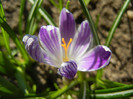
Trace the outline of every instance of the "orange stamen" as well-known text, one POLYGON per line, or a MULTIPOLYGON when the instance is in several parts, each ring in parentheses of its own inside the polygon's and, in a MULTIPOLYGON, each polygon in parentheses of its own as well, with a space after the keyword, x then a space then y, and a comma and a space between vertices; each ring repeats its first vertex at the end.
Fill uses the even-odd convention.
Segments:
POLYGON ((64 56, 63 61, 69 61, 69 59, 67 55, 67 52, 70 45, 72 41, 72 39, 71 37, 67 45, 66 44, 65 40, 64 39, 63 37, 62 40, 63 44, 60 45, 64 48, 65 54, 65 58, 64 56))

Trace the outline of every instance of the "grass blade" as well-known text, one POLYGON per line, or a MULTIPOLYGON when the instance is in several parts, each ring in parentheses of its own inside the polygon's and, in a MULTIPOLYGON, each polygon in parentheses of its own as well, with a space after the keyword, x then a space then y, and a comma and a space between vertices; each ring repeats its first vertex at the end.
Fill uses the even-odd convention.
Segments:
MULTIPOLYGON (((0 51, 0 67, 3 68, 8 75, 14 75, 15 69, 15 67, 6 56, 5 54, 0 51)), ((3 70, 3 72, 4 72, 4 71, 3 70)))
POLYGON ((35 20, 32 18, 36 18, 37 13, 39 8, 40 8, 41 5, 43 0, 36 0, 30 11, 30 13, 28 17, 26 29, 26 34, 29 34, 27 33, 33 34, 31 33, 30 32, 32 31, 29 31, 33 29, 31 29, 32 27, 32 23, 35 23, 33 21, 35 20))
MULTIPOLYGON (((41 7, 40 6, 39 11, 40 15, 43 17, 47 24, 55 26, 57 26, 50 15, 48 14, 46 10, 41 7)), ((34 4, 34 0, 30 0, 28 1, 32 4, 34 4)))
POLYGON ((23 70, 21 69, 23 68, 17 67, 17 70, 15 76, 18 82, 18 85, 22 91, 25 95, 28 95, 30 91, 29 86, 28 86, 25 78, 25 74, 23 70))
POLYGON ((16 86, 11 83, 0 76, 0 92, 2 92, 10 94, 19 95, 21 92, 16 86))
POLYGON ((125 98, 133 96, 133 89, 129 89, 131 90, 126 90, 118 92, 105 93, 101 94, 91 94, 91 98, 102 99, 106 99, 115 98, 116 99, 121 98, 125 98))
POLYGON ((59 0, 59 5, 60 13, 63 7, 63 0, 59 0))
POLYGON ((59 8, 59 5, 57 4, 56 3, 54 0, 48 0, 57 8, 59 8))
POLYGON ((112 39, 116 29, 118 26, 123 14, 124 14, 125 11, 127 7, 131 0, 125 0, 125 1, 117 16, 114 22, 113 23, 113 24, 109 32, 109 34, 106 40, 106 41, 105 45, 108 46, 110 45, 112 39))
MULTIPOLYGON (((106 40, 106 41, 105 45, 109 47, 110 44, 116 29, 119 24, 120 20, 121 20, 122 16, 124 13, 128 5, 131 0, 125 0, 125 2, 120 10, 120 11, 117 16, 114 22, 113 23, 113 24, 109 32, 109 34, 106 40)), ((100 79, 101 79, 102 76, 101 73, 103 74, 103 69, 99 69, 101 70, 98 70, 97 74, 97 78, 100 79), (99 77, 99 75, 100 75, 100 76, 99 77)))
MULTIPOLYGON (((3 28, 1 27, 3 37, 5 45, 6 48, 9 54, 11 54, 11 50, 9 44, 9 36, 3 28)), ((1 11, 0 16, 1 17, 6 21, 6 20, 3 8, 1 0, 0 1, 0 13, 1 11)))
POLYGON ((88 5, 91 0, 84 0, 86 7, 88 5))
POLYGON ((20 38, 22 38, 22 25, 23 23, 22 21, 23 17, 22 19, 24 10, 26 0, 21 0, 20 10, 19 17, 19 28, 20 38))
POLYGON ((20 52, 25 60, 26 64, 27 63, 29 62, 29 58, 26 51, 24 47, 18 39, 15 33, 14 32, 10 27, 3 19, 3 18, 0 17, 0 27, 1 25, 6 32, 7 32, 14 42, 19 50, 20 50, 20 52))
POLYGON ((78 84, 79 83, 77 79, 76 81, 71 82, 68 86, 65 86, 61 89, 48 95, 46 98, 49 99, 55 99, 60 96, 64 93, 66 92, 74 86, 78 84))

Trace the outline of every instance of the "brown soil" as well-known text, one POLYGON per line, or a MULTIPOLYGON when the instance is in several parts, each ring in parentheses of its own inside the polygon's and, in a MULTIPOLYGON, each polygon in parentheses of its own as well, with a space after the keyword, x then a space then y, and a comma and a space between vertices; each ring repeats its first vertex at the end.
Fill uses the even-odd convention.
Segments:
MULTIPOLYGON (((123 82, 121 83, 132 84, 133 82, 133 42, 133 20, 128 18, 126 11, 122 18, 111 43, 110 48, 112 51, 112 57, 110 63, 106 68, 105 66, 103 78, 108 79, 112 81, 123 82)), ((123 0, 115 0, 117 1, 111 0, 92 0, 88 6, 88 8, 91 14, 94 21, 95 22, 97 18, 98 15, 99 17, 98 30, 98 34, 100 38, 101 44, 104 44, 106 38, 115 18, 123 4, 123 0)), ((28 70, 29 73, 32 77, 35 82, 39 87, 38 91, 44 90, 44 89, 49 87, 55 89, 54 85, 51 87, 51 86, 53 82, 58 82, 57 84, 61 86, 62 82, 59 75, 56 73, 56 69, 52 67, 48 66, 44 66, 44 64, 39 65, 35 64, 32 68, 34 68, 32 70, 28 70)), ((19 10, 20 8, 20 0, 2 0, 7 20, 7 21, 12 28, 17 32, 18 30, 19 10)), ((70 10, 73 14, 77 24, 77 26, 84 20, 86 19, 84 13, 83 15, 82 9, 78 0, 71 0, 70 5, 70 10)), ((45 0, 44 4, 43 2, 43 7, 49 12, 57 24, 59 23, 59 13, 58 9, 53 6, 52 5, 48 0, 45 0)), ((41 19, 39 26, 44 25, 46 25, 45 21, 41 19)), ((29 10, 30 6, 30 5, 31 4, 27 3, 26 9, 29 10)), ((128 8, 128 9, 132 9, 130 4, 128 8)), ((66 0, 64 0, 64 4, 66 4, 66 0)), ((92 72, 90 73, 94 73, 96 72, 92 72)), ((25 19, 24 22, 26 21, 25 19)))

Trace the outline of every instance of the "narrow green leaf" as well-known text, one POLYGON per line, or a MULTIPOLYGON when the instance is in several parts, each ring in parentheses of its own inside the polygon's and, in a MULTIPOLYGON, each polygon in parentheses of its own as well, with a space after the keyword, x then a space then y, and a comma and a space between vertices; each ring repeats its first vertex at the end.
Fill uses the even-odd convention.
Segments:
POLYGON ((20 38, 22 38, 22 30, 23 18, 24 7, 25 7, 26 0, 21 0, 20 10, 19 17, 19 28, 20 38))
POLYGON ((63 0, 59 0, 59 5, 60 9, 59 7, 60 11, 60 13, 63 7, 63 0))
POLYGON ((81 84, 80 88, 79 99, 87 99, 87 90, 86 92, 87 88, 87 84, 85 83, 88 83, 84 80, 81 84))
POLYGON ((115 82, 107 80, 102 80, 102 81, 107 88, 111 88, 116 87, 126 86, 126 84, 120 83, 119 82, 115 82))
POLYGON ((48 0, 57 8, 59 8, 59 5, 57 4, 56 3, 54 0, 48 0))
MULTIPOLYGON (((116 29, 118 26, 123 14, 124 14, 125 11, 127 7, 131 0, 125 0, 125 2, 120 10, 120 11, 117 16, 114 22, 113 23, 113 24, 109 32, 109 34, 106 40, 106 41, 105 45, 108 46, 110 45, 112 39, 116 29)), ((97 79, 101 79, 102 76, 101 73, 103 74, 103 69, 101 69, 97 71, 97 79)))
POLYGON ((4 67, 3 68, 0 64, 0 73, 4 74, 8 74, 4 67))
POLYGON ((26 64, 27 63, 29 62, 29 58, 25 49, 23 45, 24 44, 21 44, 16 35, 12 29, 10 27, 3 19, 3 18, 0 17, 0 26, 4 27, 3 28, 9 35, 12 39, 16 45, 17 47, 20 51, 22 55, 25 60, 26 64))
POLYGON ((27 84, 25 77, 24 71, 19 67, 17 67, 17 70, 15 76, 18 82, 18 86, 19 86, 23 93, 23 94, 28 95, 30 91, 29 86, 27 84))
POLYGON ((131 0, 125 0, 125 1, 117 16, 114 22, 113 23, 113 24, 109 32, 109 34, 106 40, 106 41, 105 45, 108 46, 109 46, 114 35, 115 31, 119 24, 123 14, 124 14, 125 11, 128 6, 128 4, 129 4, 131 0))
POLYGON ((14 85, 8 81, 4 79, 4 78, 0 76, 0 92, 3 92, 9 94, 13 94, 17 95, 21 94, 21 91, 14 85))
MULTIPOLYGON (((3 37, 5 45, 6 48, 9 54, 11 54, 11 50, 9 44, 9 35, 5 32, 7 31, 3 31, 5 30, 1 27, 3 37)), ((1 0, 0 1, 0 13, 1 11, 0 16, 1 17, 6 21, 6 20, 3 8, 1 0)))
POLYGON ((70 83, 70 85, 66 86, 65 85, 62 89, 55 91, 57 92, 51 92, 53 93, 49 92, 51 93, 45 98, 50 99, 55 99, 60 96, 64 93, 66 92, 74 86, 78 84, 80 82, 77 80, 70 83))
POLYGON ((96 30, 98 28, 99 18, 100 18, 100 14, 99 13, 96 17, 96 21, 95 24, 96 30))
POLYGON ((70 0, 67 0, 66 9, 70 10, 69 9, 69 6, 70 0))
MULTIPOLYGON (((46 10, 41 7, 40 6, 39 11, 40 15, 43 17, 47 24, 55 26, 57 26, 50 15, 48 14, 46 10)), ((34 0, 30 0, 28 1, 32 4, 34 4, 34 0)))
MULTIPOLYGON (((31 31, 28 30, 32 30, 29 28, 32 28, 32 23, 34 22, 31 22, 35 20, 32 18, 36 18, 36 13, 37 15, 38 9, 39 9, 41 5, 43 0, 35 0, 35 2, 30 11, 27 22, 26 30, 26 34, 30 33, 31 31)), ((31 34, 32 34, 33 33, 31 33, 31 34)))
POLYGON ((100 93, 106 93, 117 92, 127 90, 133 89, 133 85, 124 85, 124 86, 113 88, 103 89, 99 90, 95 90, 95 93, 99 94, 100 93))
POLYGON ((116 99, 121 98, 125 98, 133 96, 133 89, 129 89, 131 90, 126 90, 118 92, 105 93, 101 94, 91 94, 91 98, 102 99, 106 99, 115 98, 116 99))
POLYGON ((2 68, 6 71, 2 71, 5 72, 9 75, 14 75, 15 69, 15 67, 14 66, 6 56, 5 54, 0 51, 0 64, 1 68, 2 68))
POLYGON ((36 29, 37 29, 37 24, 35 18, 37 17, 33 17, 30 23, 30 26, 28 30, 29 34, 33 35, 34 34, 36 29))
POLYGON ((86 7, 88 5, 91 0, 84 0, 86 7))

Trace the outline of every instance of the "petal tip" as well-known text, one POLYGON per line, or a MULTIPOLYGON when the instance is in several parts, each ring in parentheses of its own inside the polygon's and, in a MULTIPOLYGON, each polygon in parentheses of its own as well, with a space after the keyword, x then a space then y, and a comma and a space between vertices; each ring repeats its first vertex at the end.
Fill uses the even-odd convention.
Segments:
POLYGON ((22 40, 23 43, 26 44, 27 40, 32 36, 28 34, 24 36, 22 40))
POLYGON ((67 13, 70 13, 69 10, 68 10, 65 8, 64 8, 61 10, 67 13))
POLYGON ((54 29, 55 27, 51 25, 46 25, 48 26, 43 26, 39 29, 41 30, 46 29, 44 30, 50 31, 54 29))
POLYGON ((110 49, 106 46, 104 45, 100 45, 106 50, 104 51, 108 51, 112 53, 110 49))

